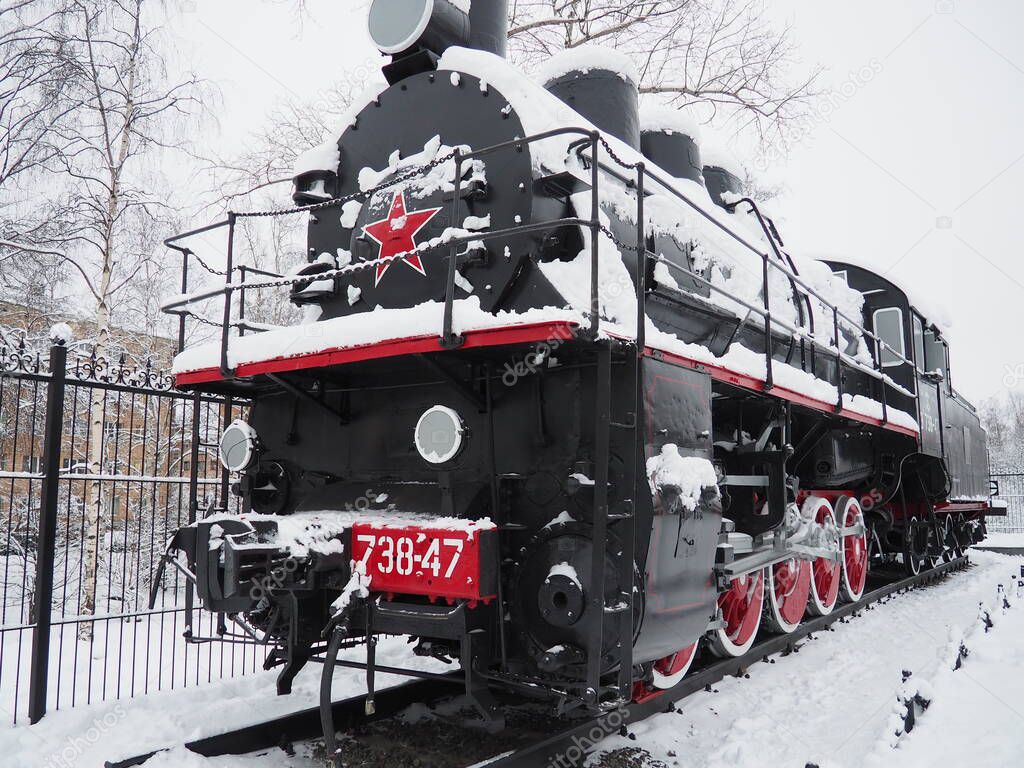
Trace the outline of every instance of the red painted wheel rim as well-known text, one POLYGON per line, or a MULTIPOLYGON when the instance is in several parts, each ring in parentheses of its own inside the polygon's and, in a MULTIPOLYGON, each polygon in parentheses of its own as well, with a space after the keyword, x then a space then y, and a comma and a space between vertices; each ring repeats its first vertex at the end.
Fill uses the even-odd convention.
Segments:
POLYGON ((803 617, 807 604, 810 592, 811 581, 810 574, 810 566, 809 562, 794 559, 773 565, 773 582, 775 602, 779 617, 788 624, 797 625, 803 617))
POLYGON ((764 594, 764 572, 762 568, 756 575, 750 574, 733 579, 729 589, 719 597, 719 604, 726 626, 724 632, 731 642, 738 646, 744 645, 758 629, 764 594))
MULTIPOLYGON (((839 592, 842 566, 839 560, 832 561, 826 558, 816 558, 813 563, 813 575, 815 591, 818 600, 826 607, 833 607, 837 600, 839 592)), ((830 513, 830 508, 823 502, 819 507, 816 516, 816 523, 823 525, 830 519, 834 522, 834 518, 830 513)))
POLYGON ((693 655, 697 649, 697 644, 693 643, 689 648, 685 648, 678 650, 670 656, 658 659, 654 664, 654 669, 666 676, 674 675, 688 666, 693 655))
MULTIPOLYGON (((859 595, 864 589, 868 567, 868 555, 867 536, 866 532, 859 535, 848 535, 843 537, 843 553, 847 582, 852 593, 859 595)), ((851 527, 861 522, 860 509, 851 503, 847 509, 844 527, 851 527)))
POLYGON ((697 643, 686 648, 680 650, 655 662, 655 669, 661 674, 667 677, 674 675, 687 667, 690 663, 697 648, 697 643))

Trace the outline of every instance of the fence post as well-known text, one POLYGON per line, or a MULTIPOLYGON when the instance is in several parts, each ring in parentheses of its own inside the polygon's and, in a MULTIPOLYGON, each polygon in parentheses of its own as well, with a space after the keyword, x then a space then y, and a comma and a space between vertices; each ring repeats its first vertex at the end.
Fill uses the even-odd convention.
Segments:
POLYGON ((30 661, 29 718, 31 723, 36 723, 46 714, 54 564, 59 482, 67 356, 66 339, 53 335, 49 358, 50 377, 47 392, 43 453, 44 477, 42 483, 38 534, 34 608, 36 613, 30 661))

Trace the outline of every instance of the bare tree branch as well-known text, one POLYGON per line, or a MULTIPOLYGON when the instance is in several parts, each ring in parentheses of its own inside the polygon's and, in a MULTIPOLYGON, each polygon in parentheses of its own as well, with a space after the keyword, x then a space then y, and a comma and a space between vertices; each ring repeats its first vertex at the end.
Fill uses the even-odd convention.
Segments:
POLYGON ((771 24, 764 0, 515 0, 510 7, 510 48, 512 57, 528 71, 560 50, 592 43, 609 45, 631 56, 642 73, 641 91, 678 106, 701 104, 714 116, 721 114, 739 130, 753 129, 764 143, 785 139, 786 126, 804 116, 817 98, 820 67, 796 76, 800 68, 790 29, 771 24))

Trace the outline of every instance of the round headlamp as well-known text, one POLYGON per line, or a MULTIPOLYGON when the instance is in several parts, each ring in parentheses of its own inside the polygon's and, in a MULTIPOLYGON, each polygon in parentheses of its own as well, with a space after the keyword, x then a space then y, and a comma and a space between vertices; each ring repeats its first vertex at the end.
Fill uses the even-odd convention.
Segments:
POLYGON ((441 405, 435 405, 423 413, 417 422, 414 433, 415 445, 421 456, 430 464, 442 464, 449 461, 458 455, 464 444, 465 427, 458 413, 452 409, 441 405))
POLYGON ((250 467, 256 459, 257 447, 257 435, 254 429, 246 422, 242 420, 235 420, 224 431, 221 437, 219 447, 219 455, 222 465, 231 472, 241 472, 250 467))
POLYGON ((440 55, 450 46, 465 45, 470 39, 470 24, 468 14, 450 0, 372 0, 368 15, 368 28, 371 39, 381 52, 392 55, 401 54, 417 45, 440 55))

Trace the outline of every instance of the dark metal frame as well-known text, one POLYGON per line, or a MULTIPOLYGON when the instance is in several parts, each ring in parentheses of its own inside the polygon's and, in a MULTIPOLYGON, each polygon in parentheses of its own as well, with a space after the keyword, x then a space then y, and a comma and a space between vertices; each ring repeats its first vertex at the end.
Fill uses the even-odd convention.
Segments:
MULTIPOLYGON (((35 723, 50 709, 129 695, 167 686, 176 687, 255 669, 263 662, 254 651, 240 657, 194 647, 182 655, 179 648, 168 649, 167 635, 189 635, 196 620, 191 584, 179 579, 169 584, 159 607, 145 608, 145 582, 166 528, 196 521, 203 487, 225 504, 225 473, 218 468, 200 474, 199 467, 223 421, 246 403, 173 389, 173 377, 145 361, 109 360, 57 343, 50 346, 48 360, 22 339, 16 348, 0 348, 0 407, 10 430, 4 454, 13 463, 0 467, 5 509, 0 510, 0 546, 8 557, 18 549, 28 565, 34 557, 34 583, 5 564, 0 619, 0 674, 14 680, 14 702, 5 702, 15 722, 25 714, 35 723), (105 501, 99 536, 96 581, 111 586, 99 591, 93 612, 83 612, 81 559, 71 568, 85 530, 85 487, 96 483, 105 501), (104 464, 97 475, 70 462, 89 456, 91 401, 102 390, 104 464), (42 465, 27 472, 13 464, 24 456, 37 456, 42 445, 42 465), (91 658, 93 643, 107 646, 101 662, 91 658), (27 632, 31 633, 27 665, 19 664, 27 632), (75 638, 84 625, 91 627, 92 640, 80 641, 75 638), (119 501, 120 512, 105 504, 119 501), (181 429, 191 419, 191 432, 181 429), (117 425, 108 433, 107 421, 117 425)), ((199 624, 214 623, 200 615, 199 624)))

